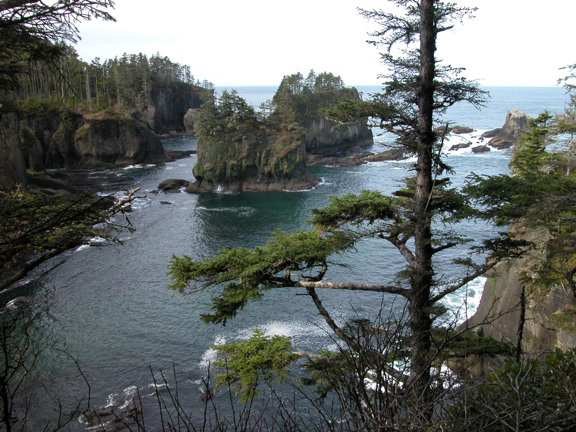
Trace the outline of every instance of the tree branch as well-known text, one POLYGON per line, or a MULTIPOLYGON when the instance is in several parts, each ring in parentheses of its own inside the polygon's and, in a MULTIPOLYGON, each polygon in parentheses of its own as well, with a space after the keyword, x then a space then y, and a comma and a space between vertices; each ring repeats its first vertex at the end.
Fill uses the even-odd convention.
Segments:
POLYGON ((446 296, 456 291, 461 288, 468 283, 480 276, 481 276, 496 265, 496 263, 492 263, 481 266, 474 272, 464 277, 457 283, 446 288, 442 291, 429 299, 428 304, 431 306, 446 296))
POLYGON ((396 286, 386 285, 359 284, 349 283, 334 283, 326 281, 297 281, 293 286, 303 287, 307 289, 335 289, 340 290, 363 291, 379 292, 400 295, 407 298, 410 292, 410 290, 396 286))

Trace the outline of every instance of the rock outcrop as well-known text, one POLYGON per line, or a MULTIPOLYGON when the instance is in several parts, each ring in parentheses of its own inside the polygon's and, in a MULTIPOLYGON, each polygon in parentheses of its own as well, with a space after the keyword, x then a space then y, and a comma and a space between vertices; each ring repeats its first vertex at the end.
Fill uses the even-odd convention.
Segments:
POLYGON ((301 135, 296 131, 283 130, 277 131, 258 129, 249 134, 238 134, 232 133, 218 139, 212 140, 205 137, 198 140, 198 160, 194 168, 194 174, 196 181, 187 187, 186 191, 192 193, 212 192, 221 190, 232 191, 252 191, 297 190, 309 189, 318 183, 317 179, 306 172, 306 155, 304 143, 301 135))
POLYGON ((371 129, 368 128, 365 123, 355 122, 340 124, 331 121, 322 116, 318 116, 307 127, 305 139, 306 149, 310 154, 335 155, 345 153, 373 145, 373 135, 371 129))
POLYGON ((27 182, 25 162, 20 146, 19 139, 19 117, 17 113, 13 112, 0 112, 0 191, 10 191, 19 185, 26 186, 27 182))
POLYGON ((576 322, 573 318, 576 314, 576 304, 571 290, 560 286, 544 288, 536 288, 527 283, 539 261, 547 258, 550 248, 554 246, 554 240, 544 228, 530 232, 525 238, 537 246, 524 257, 501 262, 489 273, 478 309, 473 317, 468 320, 465 326, 481 330, 485 336, 490 336, 499 341, 507 341, 517 345, 521 312, 524 308, 525 317, 522 335, 522 348, 525 353, 535 355, 558 348, 565 350, 576 348, 576 322), (525 307, 522 306, 521 297, 524 291, 526 302, 525 307))
POLYGON ((529 126, 529 116, 516 110, 512 109, 508 111, 505 122, 502 128, 500 128, 486 132, 481 136, 484 138, 492 138, 488 143, 489 146, 499 149, 510 148, 521 135, 523 131, 527 130, 529 126))
POLYGON ((185 124, 185 117, 189 110, 197 109, 205 102, 213 97, 213 91, 181 82, 174 82, 169 84, 155 83, 150 90, 150 104, 142 107, 140 110, 142 120, 153 131, 160 134, 165 134, 171 132, 184 132, 188 130, 185 124))
POLYGON ((65 110, 54 114, 37 116, 29 115, 23 120, 20 129, 20 137, 27 167, 36 171, 53 168, 93 168, 146 163, 158 163, 170 160, 157 136, 138 121, 127 115, 104 113, 88 116, 65 110))
POLYGON ((97 167, 105 165, 126 165, 144 163, 156 163, 165 162, 169 160, 160 140, 154 133, 139 125, 132 118, 105 118, 103 119, 86 119, 86 123, 76 131, 73 140, 77 158, 75 165, 86 167, 97 167))

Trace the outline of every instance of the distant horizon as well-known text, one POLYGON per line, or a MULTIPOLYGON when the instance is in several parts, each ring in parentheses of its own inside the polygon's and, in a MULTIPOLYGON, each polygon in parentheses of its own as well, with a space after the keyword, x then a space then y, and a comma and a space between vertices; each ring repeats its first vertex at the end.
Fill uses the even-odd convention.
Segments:
MULTIPOLYGON (((78 23, 81 40, 74 46, 82 59, 113 58, 125 52, 151 55, 158 52, 175 62, 190 66, 192 74, 198 79, 211 81, 220 87, 278 85, 284 75, 312 70, 319 72, 327 71, 341 76, 345 83, 363 83, 368 86, 381 85, 380 76, 387 73, 380 60, 379 49, 365 42, 378 27, 378 23, 361 17, 357 9, 394 11, 394 3, 380 0, 354 0, 345 2, 297 0, 287 3, 274 3, 264 0, 197 2, 163 1, 161 7, 151 0, 121 0, 111 12, 117 22, 90 21, 78 23)), ((573 18, 576 14, 576 3, 572 0, 555 0, 553 7, 541 7, 518 0, 456 0, 463 7, 478 7, 475 17, 438 36, 437 55, 445 64, 465 68, 463 76, 487 87, 552 87, 568 72, 560 69, 576 62, 573 51, 565 48, 572 37, 573 18)))

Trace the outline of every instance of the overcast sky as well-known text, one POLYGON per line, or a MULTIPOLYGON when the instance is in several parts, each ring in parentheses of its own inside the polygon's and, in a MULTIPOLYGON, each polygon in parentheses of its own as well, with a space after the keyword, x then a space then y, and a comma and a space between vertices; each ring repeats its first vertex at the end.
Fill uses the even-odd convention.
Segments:
MULTIPOLYGON (((278 85, 283 76, 300 71, 305 75, 311 68, 318 72, 328 71, 341 76, 347 85, 370 85, 382 83, 378 76, 384 72, 376 48, 366 43, 367 33, 377 28, 374 23, 366 20, 357 13, 356 6, 370 9, 387 7, 386 0, 160 0, 116 0, 116 9, 112 12, 118 22, 91 21, 80 25, 81 39, 76 48, 81 58, 88 62, 97 56, 103 59, 140 52, 150 55, 158 52, 176 62, 190 65, 194 77, 211 81, 217 86, 278 85)), ((466 68, 465 76, 487 86, 555 86, 557 80, 566 73, 559 68, 576 62, 574 27, 576 0, 456 0, 460 5, 479 6, 475 19, 466 21, 454 30, 443 34, 438 43, 439 55, 448 64, 466 68)))

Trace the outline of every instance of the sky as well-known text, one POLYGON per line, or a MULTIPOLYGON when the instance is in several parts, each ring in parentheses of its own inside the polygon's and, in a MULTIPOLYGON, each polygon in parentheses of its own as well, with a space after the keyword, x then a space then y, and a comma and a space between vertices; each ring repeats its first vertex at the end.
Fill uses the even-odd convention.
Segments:
MULTIPOLYGON (((378 76, 387 72, 380 61, 379 49, 367 43, 368 33, 378 29, 377 24, 358 15, 357 8, 389 10, 391 3, 384 0, 160 0, 116 0, 116 6, 112 13, 117 22, 92 21, 79 24, 81 41, 75 47, 83 61, 90 61, 98 56, 101 60, 127 54, 144 53, 148 55, 159 53, 175 62, 189 65, 196 79, 212 81, 216 86, 278 85, 284 75, 301 72, 305 75, 313 68, 317 73, 327 71, 341 76, 346 85, 377 85, 384 81, 378 76)), ((487 86, 556 86, 557 80, 567 74, 559 68, 576 63, 576 54, 571 48, 575 42, 573 21, 576 14, 576 0, 456 0, 460 6, 478 6, 475 17, 442 34, 438 41, 438 55, 446 64, 466 68, 465 76, 487 86)))

